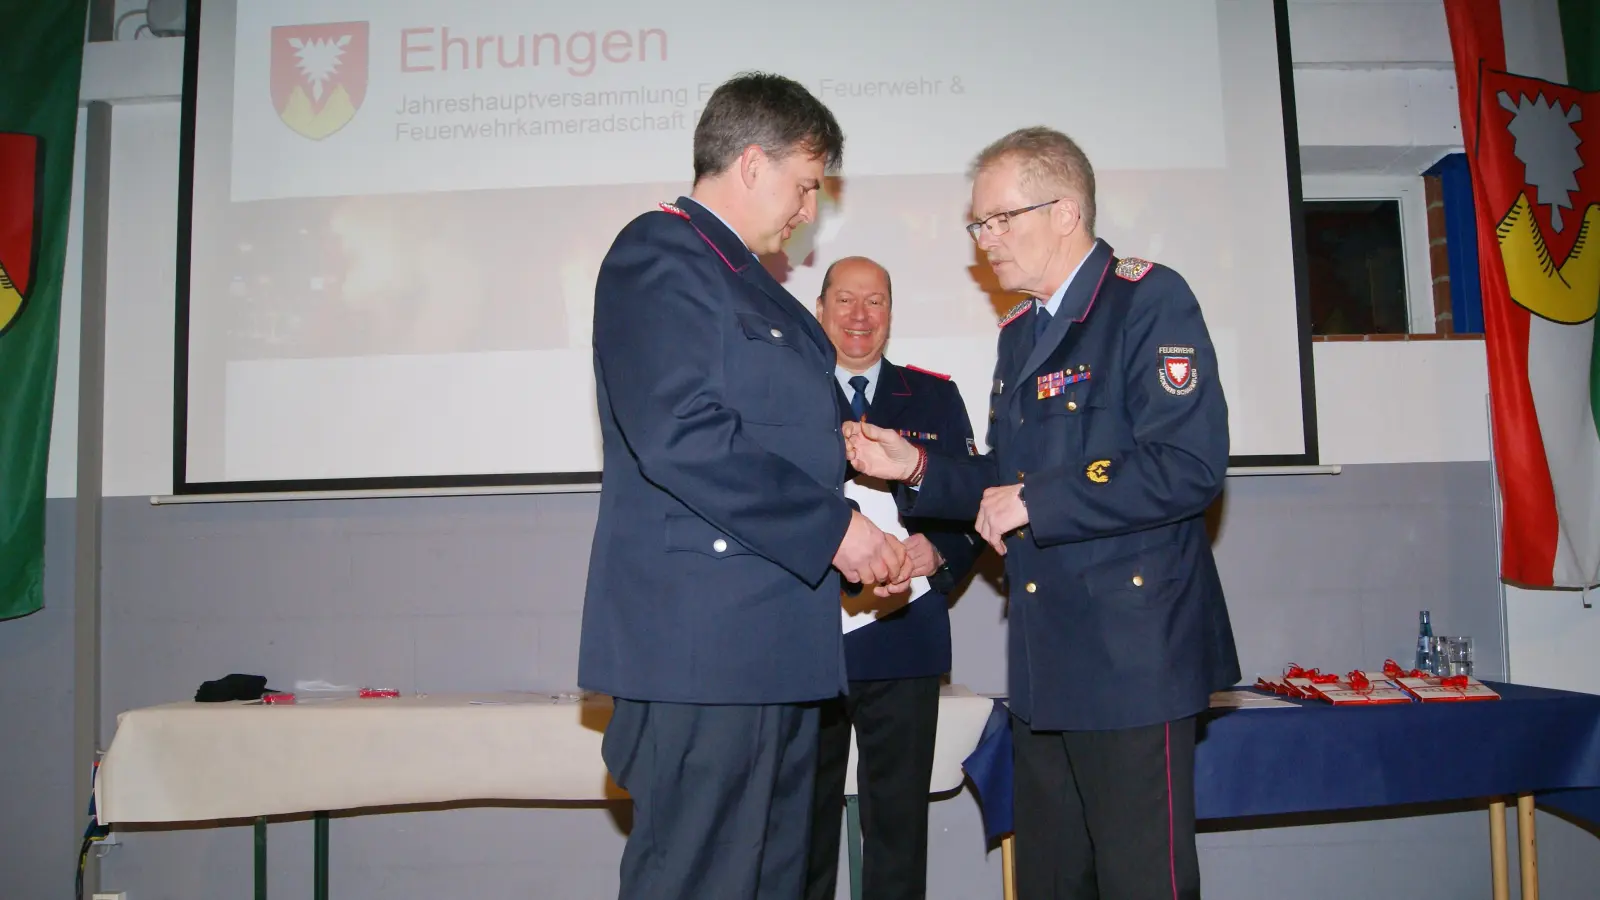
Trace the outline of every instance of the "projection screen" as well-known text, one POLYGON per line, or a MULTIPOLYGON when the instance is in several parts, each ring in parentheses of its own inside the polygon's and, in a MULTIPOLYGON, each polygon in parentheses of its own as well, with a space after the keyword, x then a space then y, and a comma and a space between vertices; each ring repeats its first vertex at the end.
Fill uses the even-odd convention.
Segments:
POLYGON ((717 0, 543 4, 468 0, 191 0, 184 120, 174 469, 176 493, 396 486, 597 483, 600 460, 590 346, 594 278, 619 227, 690 188, 692 134, 702 103, 720 80, 749 68, 783 73, 807 84, 834 111, 847 135, 843 166, 822 195, 818 220, 763 263, 810 309, 830 260, 871 255, 893 274, 892 359, 952 374, 982 438, 999 315, 1020 298, 1000 293, 967 234, 968 163, 986 143, 1019 126, 1048 124, 1078 139, 1097 168, 1100 234, 1118 251, 1175 267, 1197 291, 1219 353, 1235 465, 1316 463, 1309 338, 1296 265, 1298 184, 1283 7, 1268 0, 1002 0, 985 4, 820 1, 772 10, 717 0))

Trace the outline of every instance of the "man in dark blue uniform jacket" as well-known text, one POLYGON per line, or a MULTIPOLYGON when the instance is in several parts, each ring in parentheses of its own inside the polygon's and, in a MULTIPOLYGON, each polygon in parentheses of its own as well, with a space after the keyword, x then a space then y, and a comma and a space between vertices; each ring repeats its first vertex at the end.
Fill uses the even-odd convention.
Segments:
MULTIPOLYGON (((875 900, 921 900, 926 890, 929 785, 931 780, 941 678, 952 666, 947 596, 970 569, 984 545, 964 523, 899 517, 886 483, 862 475, 845 488, 854 499, 881 496, 882 502, 865 504, 863 511, 882 510, 880 526, 903 534, 914 578, 910 592, 882 601, 869 592, 845 593, 842 606, 852 624, 866 622, 844 636, 850 692, 823 705, 806 900, 831 900, 835 896, 843 803, 852 727, 859 747, 858 792, 864 837, 863 894, 875 900)), ((825 273, 816 316, 836 349, 839 401, 847 417, 894 429, 932 452, 963 456, 973 453, 971 424, 959 392, 949 377, 911 366, 896 366, 884 357, 892 320, 892 284, 888 272, 870 258, 850 257, 834 261, 825 273)))
POLYGON ((827 165, 837 164, 844 138, 828 109, 789 78, 747 74, 723 84, 709 99, 694 135, 694 193, 634 220, 616 237, 597 278, 593 341, 604 472, 582 621, 578 684, 615 698, 602 750, 609 771, 634 802, 634 821, 621 864, 621 898, 796 900, 802 893, 817 743, 818 702, 846 688, 839 614, 840 573, 888 597, 910 582, 903 546, 849 507, 842 490, 845 466, 832 346, 813 316, 758 265, 755 254, 775 252, 795 226, 815 216, 815 194, 827 165))
POLYGON ((1010 622, 1009 691, 1015 738, 1015 815, 1018 891, 1027 899, 1199 897, 1193 798, 1195 723, 1211 692, 1237 683, 1240 674, 1231 628, 1202 515, 1222 490, 1229 452, 1227 412, 1211 341, 1195 295, 1177 272, 1136 258, 1117 258, 1109 245, 1094 238, 1093 168, 1078 146, 1059 132, 1034 127, 1013 133, 987 148, 974 163, 971 232, 1004 288, 1033 296, 1002 319, 991 403, 990 454, 971 461, 923 453, 891 431, 847 424, 855 467, 901 482, 902 509, 919 516, 974 517, 979 534, 1006 557, 1010 622))

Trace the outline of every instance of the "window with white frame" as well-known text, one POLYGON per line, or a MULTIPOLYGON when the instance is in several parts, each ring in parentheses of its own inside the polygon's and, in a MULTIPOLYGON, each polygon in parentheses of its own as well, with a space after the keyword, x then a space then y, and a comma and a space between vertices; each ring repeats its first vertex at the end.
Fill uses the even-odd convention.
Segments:
POLYGON ((1436 330, 1424 185, 1421 176, 1357 175, 1306 176, 1303 181, 1303 219, 1309 276, 1313 336, 1408 334, 1431 334, 1436 330))

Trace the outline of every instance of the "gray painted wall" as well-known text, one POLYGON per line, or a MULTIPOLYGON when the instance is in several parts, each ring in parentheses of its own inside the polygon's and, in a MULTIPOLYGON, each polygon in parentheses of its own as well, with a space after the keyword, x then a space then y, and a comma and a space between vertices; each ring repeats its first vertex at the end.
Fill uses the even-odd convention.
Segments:
MULTIPOLYGON (((111 734, 117 711, 191 696, 199 682, 234 671, 266 674, 276 686, 312 678, 422 691, 573 688, 582 591, 595 494, 150 507, 145 498, 109 498, 104 509, 104 729, 111 734)), ((1340 476, 1233 478, 1213 527, 1247 679, 1293 662, 1337 669, 1407 658, 1419 608, 1431 608, 1438 632, 1471 634, 1479 641, 1480 673, 1493 679, 1503 673, 1487 463, 1350 467, 1340 476)), ((332 890, 346 898, 512 897, 599 898, 614 896, 622 836, 613 810, 507 806, 341 817, 332 824, 332 890)), ((1216 823, 1201 838, 1203 878, 1212 899, 1487 895, 1487 816, 1481 811, 1428 810, 1426 819, 1390 817, 1334 823, 1216 823)), ((1 741, 6 819, 0 826, 0 897, 70 897, 70 855, 57 835, 77 828, 70 806, 70 585, 57 586, 45 613, 0 627, 0 710, 7 733, 37 736, 1 741), (22 803, 55 811, 59 827, 21 816, 22 803)), ((244 895, 251 875, 248 827, 137 831, 103 862, 102 890, 126 890, 130 900, 244 895)), ((933 805, 931 897, 999 898, 999 853, 986 853, 975 801, 964 793, 933 805)), ((955 679, 979 691, 1004 691, 1004 625, 993 586, 979 576, 954 606, 955 679)), ((1592 836, 1560 819, 1541 815, 1541 868, 1545 897, 1582 896, 1600 874, 1592 836)), ((273 825, 269 871, 275 894, 307 892, 311 873, 311 827, 304 819, 273 825)), ((70 577, 70 501, 52 501, 50 572, 70 577)))
POLYGON ((45 607, 36 614, 0 622, 0 900, 71 898, 78 845, 87 822, 87 809, 74 809, 72 768, 74 671, 73 601, 75 500, 48 500, 46 511, 45 607))

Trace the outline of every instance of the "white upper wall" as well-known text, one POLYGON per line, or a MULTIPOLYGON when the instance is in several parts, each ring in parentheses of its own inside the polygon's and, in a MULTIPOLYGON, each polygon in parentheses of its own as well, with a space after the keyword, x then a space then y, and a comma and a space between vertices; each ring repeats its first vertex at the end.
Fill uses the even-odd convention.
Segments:
POLYGON ((1390 463, 1484 461, 1490 458, 1487 373, 1484 341, 1477 340, 1405 342, 1393 341, 1316 343, 1314 349, 1320 454, 1322 463, 1344 465, 1390 463))
POLYGON ((173 439, 175 302, 180 133, 177 103, 119 105, 114 109, 110 220, 111 234, 106 330, 103 496, 121 496, 171 492, 173 439))
POLYGON ((1454 69, 1442 0, 1290 0, 1292 58, 1296 67, 1385 68, 1432 68, 1448 70, 1454 69))
MULTIPOLYGON (((69 212, 69 233, 62 283, 55 392, 47 473, 47 497, 76 497, 76 464, 81 314, 82 239, 84 177, 81 166, 75 166, 69 212)), ((87 113, 80 108, 76 125, 75 158, 82 161, 86 141, 87 113)))
MULTIPOLYGON (((108 303, 104 491, 110 497, 171 492, 172 391, 179 105, 182 77, 182 38, 145 39, 87 46, 81 98, 114 102, 111 279, 108 303)), ((1302 152, 1310 172, 1415 175, 1445 152, 1459 148, 1459 123, 1441 0, 1290 0, 1302 152)), ((1314 352, 1322 462, 1345 464, 1488 459, 1487 423, 1481 399, 1486 390, 1482 344, 1474 342, 1384 343, 1318 343, 1314 352)), ((63 300, 64 333, 57 422, 75 421, 77 291, 63 300)), ((51 497, 74 494, 72 427, 57 427, 48 489, 51 497)), ((135 16, 122 27, 125 39, 137 28, 135 16)), ((75 225, 71 253, 82 247, 75 225)))
POLYGON ((1439 0, 1293 0, 1290 4, 1291 36, 1303 172, 1316 174, 1348 172, 1417 175, 1444 154, 1460 149, 1461 142, 1454 70, 1443 5, 1439 0))

